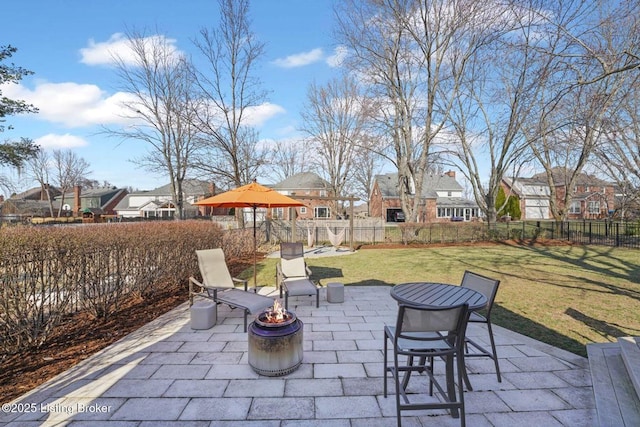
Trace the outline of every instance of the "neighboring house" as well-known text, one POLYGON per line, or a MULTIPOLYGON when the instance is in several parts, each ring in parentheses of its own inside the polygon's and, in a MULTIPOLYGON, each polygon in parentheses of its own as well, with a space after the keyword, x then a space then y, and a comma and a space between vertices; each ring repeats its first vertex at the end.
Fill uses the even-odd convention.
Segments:
MULTIPOLYGON (((571 191, 572 197, 571 205, 567 209, 567 219, 596 219, 611 218, 616 208, 616 185, 585 173, 580 174, 573 188, 568 189, 565 183, 565 171, 560 168, 556 168, 552 171, 555 184, 556 202, 560 208, 564 208, 564 202, 567 191, 571 191)), ((509 195, 509 189, 520 198, 522 216, 522 220, 551 219, 550 204, 550 191, 545 173, 540 173, 528 178, 503 179, 502 184, 506 194, 509 195)))
MULTIPOLYGON (((423 216, 417 220, 421 222, 470 221, 479 217, 479 210, 476 203, 463 197, 463 187, 455 180, 455 171, 450 171, 441 175, 435 174, 428 174, 424 176, 423 188, 421 198, 426 207, 423 212, 423 216)), ((402 221, 403 219, 400 199, 397 172, 375 176, 369 203, 370 217, 381 217, 388 222, 402 221)))
POLYGON ((501 184, 506 196, 517 197, 520 203, 521 219, 526 220, 551 219, 550 202, 550 190, 546 181, 538 178, 504 178, 501 184))
POLYGON ((63 203, 62 208, 63 215, 72 216, 79 216, 85 213, 89 213, 93 216, 116 215, 115 208, 119 202, 125 198, 128 193, 126 189, 122 188, 113 188, 83 189, 77 185, 72 192, 65 193, 64 198, 60 195, 54 198, 54 205, 58 207, 63 203))
MULTIPOLYGON (((51 215, 50 210, 50 206, 46 192, 49 191, 51 197, 55 197, 61 193, 57 188, 49 186, 43 187, 36 187, 28 190, 22 193, 16 194, 0 203, 0 215, 4 221, 21 221, 28 218, 35 217, 48 217, 51 215)), ((57 214, 57 209, 54 205, 54 214, 57 214)))
POLYGON ((77 185, 72 192, 67 192, 64 196, 64 201, 60 191, 52 186, 45 189, 39 187, 28 190, 23 193, 15 195, 5 201, 2 205, 2 219, 16 221, 36 217, 51 217, 51 210, 46 193, 48 189, 53 199, 53 216, 57 216, 59 212, 66 217, 78 217, 90 212, 91 216, 115 215, 114 209, 117 204, 127 193, 126 189, 111 188, 95 189, 82 189, 77 185))
MULTIPOLYGON (((166 219, 175 217, 176 211, 176 207, 172 195, 170 183, 161 187, 148 191, 140 191, 132 192, 122 199, 115 208, 117 215, 123 218, 131 218, 166 219)), ((208 215, 212 213, 210 208, 201 208, 193 205, 194 202, 214 194, 215 190, 215 186, 211 183, 199 180, 184 180, 183 185, 184 214, 186 218, 191 218, 202 215, 208 215)))
MULTIPOLYGON (((316 174, 308 172, 304 172, 292 176, 270 187, 282 194, 295 197, 298 200, 305 204, 305 207, 296 207, 297 219, 331 219, 336 217, 336 213, 332 212, 331 205, 335 206, 335 202, 330 198, 334 196, 328 189, 329 183, 316 174)), ((271 218, 290 220, 289 208, 275 208, 271 209, 271 218)))

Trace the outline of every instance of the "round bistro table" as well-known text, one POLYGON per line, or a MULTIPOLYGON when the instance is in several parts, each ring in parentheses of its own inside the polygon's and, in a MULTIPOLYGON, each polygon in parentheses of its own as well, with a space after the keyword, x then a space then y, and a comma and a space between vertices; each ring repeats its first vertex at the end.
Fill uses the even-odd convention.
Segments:
MULTIPOLYGON (((486 307, 487 303, 487 298, 481 293, 471 289, 457 285, 429 282, 411 282, 396 285, 391 289, 390 294, 392 298, 403 304, 421 307, 443 308, 455 306, 460 304, 467 303, 470 311, 480 310, 486 307)), ((453 378, 448 375, 447 382, 450 397, 456 392, 453 389, 453 378)), ((473 390, 465 368, 463 373, 463 377, 468 390, 473 390)), ((402 385, 406 388, 410 375, 405 375, 402 385)), ((451 360, 447 360, 447 365, 453 364, 451 360)), ((447 371, 452 369, 449 365, 447 371)))
POLYGON ((414 306, 440 308, 450 307, 464 303, 469 304, 469 310, 479 310, 485 307, 487 303, 487 298, 480 293, 471 289, 460 286, 440 283, 424 282, 412 282, 408 283, 399 284, 393 287, 390 292, 391 297, 401 303, 414 306))

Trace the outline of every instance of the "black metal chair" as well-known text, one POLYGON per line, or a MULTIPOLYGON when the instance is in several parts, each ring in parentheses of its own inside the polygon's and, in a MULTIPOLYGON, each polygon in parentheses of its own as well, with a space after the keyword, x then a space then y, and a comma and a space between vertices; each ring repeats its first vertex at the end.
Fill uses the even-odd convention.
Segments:
POLYGON ((470 271, 465 271, 461 284, 461 286, 469 288, 481 293, 487 298, 487 307, 480 313, 475 311, 470 313, 468 322, 473 323, 481 323, 486 324, 489 336, 491 352, 478 343, 469 338, 465 338, 465 358, 480 357, 488 357, 494 361, 498 382, 501 382, 501 377, 498 358, 496 348, 491 322, 491 314, 493 305, 500 282, 499 280, 489 278, 470 271), (474 348, 477 352, 469 352, 469 345, 474 348))
POLYGON ((460 417, 461 427, 465 427, 464 394, 463 382, 464 368, 464 335, 468 313, 468 304, 442 308, 420 307, 400 304, 395 327, 385 326, 384 359, 384 397, 387 397, 387 373, 391 373, 395 381, 395 389, 398 427, 401 427, 401 415, 404 410, 446 409, 450 411, 453 417, 460 417), (426 373, 429 377, 429 394, 433 395, 434 384, 441 396, 441 402, 411 402, 407 392, 409 379, 412 372, 426 373), (446 390, 436 380, 433 373, 433 364, 435 356, 444 359, 446 363, 446 390), (393 345, 393 365, 389 366, 388 349, 388 341, 393 345), (404 378, 400 381, 400 372, 404 372, 404 378), (457 375, 454 375, 454 362, 456 366, 457 375), (414 358, 418 358, 418 363, 414 365, 414 358), (406 363, 402 365, 400 355, 406 363))

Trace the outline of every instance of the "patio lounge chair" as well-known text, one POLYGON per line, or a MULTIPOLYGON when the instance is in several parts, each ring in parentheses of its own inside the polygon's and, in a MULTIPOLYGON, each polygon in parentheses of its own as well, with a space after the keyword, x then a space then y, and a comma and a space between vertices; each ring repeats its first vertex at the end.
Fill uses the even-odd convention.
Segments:
POLYGON ((289 296, 302 296, 307 295, 316 296, 316 307, 319 307, 319 286, 310 279, 311 271, 307 265, 303 256, 292 257, 292 253, 302 253, 301 248, 301 244, 297 247, 288 244, 284 249, 281 245, 281 255, 285 255, 281 259, 276 268, 276 280, 279 290, 281 299, 284 292, 285 309, 288 309, 288 300, 289 296))
POLYGON ((232 278, 227 267, 222 249, 196 250, 202 279, 201 283, 193 277, 189 277, 189 295, 191 306, 195 295, 210 299, 219 304, 225 304, 233 308, 239 308, 244 310, 244 331, 247 332, 247 316, 261 311, 273 305, 274 299, 256 293, 248 291, 247 280, 232 278), (235 287, 236 283, 244 284, 244 291, 235 287))

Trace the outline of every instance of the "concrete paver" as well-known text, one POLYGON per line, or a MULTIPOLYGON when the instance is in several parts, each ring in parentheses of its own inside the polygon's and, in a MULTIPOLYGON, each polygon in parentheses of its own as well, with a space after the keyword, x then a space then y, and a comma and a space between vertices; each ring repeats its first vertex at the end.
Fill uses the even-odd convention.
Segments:
MULTIPOLYGON (((396 425, 393 381, 389 378, 390 396, 383 398, 383 325, 394 324, 397 304, 389 295, 389 287, 347 287, 343 304, 326 303, 325 290, 321 291, 321 306, 316 308, 311 298, 297 297, 290 299, 290 307, 304 323, 304 361, 296 371, 284 377, 264 377, 255 373, 248 364, 247 334, 243 332, 242 312, 218 306, 218 324, 208 330, 191 330, 189 323, 189 309, 185 304, 166 314, 13 402, 26 410, 0 413, 0 426, 104 426, 108 427, 183 426, 277 426, 368 427, 396 425)), ((503 380, 498 384, 492 360, 486 359, 466 360, 473 391, 464 392, 468 426, 587 426, 594 425, 596 418, 592 387, 586 359, 496 326, 495 332, 503 380)), ((403 426, 459 426, 459 421, 443 410, 407 412, 403 419, 403 426)), ((416 399, 438 399, 426 393, 428 383, 425 375, 412 376, 410 387, 416 399)), ((486 329, 472 324, 467 333, 477 341, 486 342, 486 329)), ((262 288, 261 293, 277 297, 275 288, 262 288)), ((444 374, 444 366, 437 366, 436 374, 444 374)))

